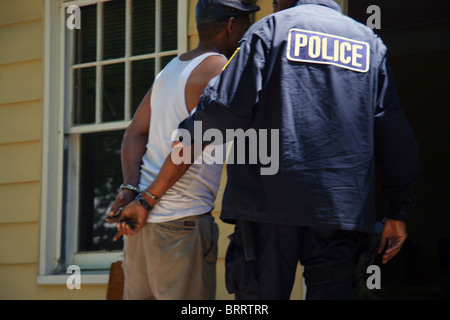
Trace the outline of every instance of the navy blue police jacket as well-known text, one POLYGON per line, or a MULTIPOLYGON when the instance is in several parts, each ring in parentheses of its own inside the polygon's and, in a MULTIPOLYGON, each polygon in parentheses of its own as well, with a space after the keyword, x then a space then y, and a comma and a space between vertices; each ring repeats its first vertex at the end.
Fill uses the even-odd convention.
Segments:
POLYGON ((375 225, 375 168, 377 163, 384 180, 383 185, 388 202, 386 218, 405 221, 413 204, 412 184, 418 175, 419 169, 416 140, 399 102, 393 78, 386 61, 386 47, 371 29, 342 14, 338 5, 332 0, 299 0, 295 6, 268 16, 255 23, 244 36, 237 50, 222 73, 208 84, 194 113, 179 125, 204 142, 206 137, 194 133, 195 121, 201 121, 202 134, 209 129, 219 129, 225 139, 232 136, 229 130, 240 131, 246 138, 247 154, 240 163, 236 160, 243 151, 235 140, 233 152, 235 161, 227 162, 227 183, 223 197, 221 219, 231 223, 240 220, 302 226, 323 227, 372 233, 375 225), (255 131, 259 140, 252 144, 250 137, 255 131), (257 155, 256 164, 250 157, 251 152, 257 155))

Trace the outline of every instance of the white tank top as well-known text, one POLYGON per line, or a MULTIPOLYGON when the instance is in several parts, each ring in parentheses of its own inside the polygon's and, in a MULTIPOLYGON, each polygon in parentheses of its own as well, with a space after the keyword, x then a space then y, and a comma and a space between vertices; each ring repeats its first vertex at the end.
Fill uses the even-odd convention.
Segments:
MULTIPOLYGON (((187 61, 183 61, 176 57, 158 74, 153 84, 151 99, 151 115, 149 136, 146 150, 141 168, 140 189, 146 188, 154 181, 167 157, 173 148, 171 139, 173 131, 177 129, 180 122, 187 118, 189 114, 186 104, 185 93, 186 83, 192 71, 210 55, 220 55, 216 53, 207 53, 187 61)), ((214 162, 203 159, 202 164, 193 163, 187 171, 166 193, 150 212, 147 221, 152 223, 174 220, 188 216, 201 214, 212 211, 220 180, 223 164, 205 164, 214 162)), ((212 152, 203 153, 203 158, 212 152)))

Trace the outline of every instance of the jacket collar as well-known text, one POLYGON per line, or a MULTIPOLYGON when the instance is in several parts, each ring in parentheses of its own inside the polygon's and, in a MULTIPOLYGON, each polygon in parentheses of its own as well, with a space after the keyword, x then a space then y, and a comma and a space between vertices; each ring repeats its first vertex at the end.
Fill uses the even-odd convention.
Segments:
POLYGON ((331 0, 298 0, 295 6, 306 4, 313 4, 326 6, 333 9, 338 11, 342 13, 341 8, 335 1, 331 0))

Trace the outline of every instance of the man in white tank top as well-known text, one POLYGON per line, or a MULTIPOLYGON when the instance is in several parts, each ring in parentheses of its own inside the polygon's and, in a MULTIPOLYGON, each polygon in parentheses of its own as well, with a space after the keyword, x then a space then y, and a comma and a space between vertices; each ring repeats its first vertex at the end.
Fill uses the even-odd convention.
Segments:
POLYGON ((215 299, 218 228, 211 214, 220 181, 223 164, 208 162, 170 166, 174 180, 158 183, 159 187, 150 193, 145 189, 157 179, 161 169, 172 149, 172 134, 180 122, 186 118, 199 102, 201 94, 209 81, 220 73, 250 24, 250 14, 259 10, 258 6, 248 5, 244 0, 200 0, 197 5, 196 16, 199 35, 199 44, 197 48, 173 59, 159 74, 138 108, 130 125, 125 132, 122 144, 122 167, 124 182, 114 204, 111 208, 107 220, 111 222, 118 222, 118 233, 114 240, 125 233, 123 267, 125 276, 124 299, 215 299), (132 214, 137 216, 133 229, 129 220, 123 220, 132 214))

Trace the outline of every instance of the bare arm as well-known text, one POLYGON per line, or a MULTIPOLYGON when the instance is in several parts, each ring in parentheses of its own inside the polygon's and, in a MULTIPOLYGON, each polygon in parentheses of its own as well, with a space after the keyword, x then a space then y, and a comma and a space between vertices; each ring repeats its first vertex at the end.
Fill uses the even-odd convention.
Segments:
MULTIPOLYGON (((145 154, 150 124, 150 117, 151 111, 150 104, 150 100, 152 89, 150 89, 144 97, 137 110, 130 125, 126 130, 122 141, 121 152, 121 158, 123 178, 124 184, 128 184, 134 186, 138 186, 140 178, 140 169, 143 155, 145 154)), ((113 217, 120 207, 125 205, 132 201, 136 195, 132 190, 124 189, 119 192, 114 203, 108 212, 107 221, 112 222, 118 222, 113 217)))
POLYGON ((150 89, 145 96, 137 110, 133 119, 130 125, 125 132, 122 144, 122 151, 121 155, 124 183, 130 184, 136 186, 138 185, 140 177, 140 167, 142 162, 142 158, 146 151, 146 146, 148 139, 150 124, 150 117, 151 113, 150 100, 152 89, 150 89))

